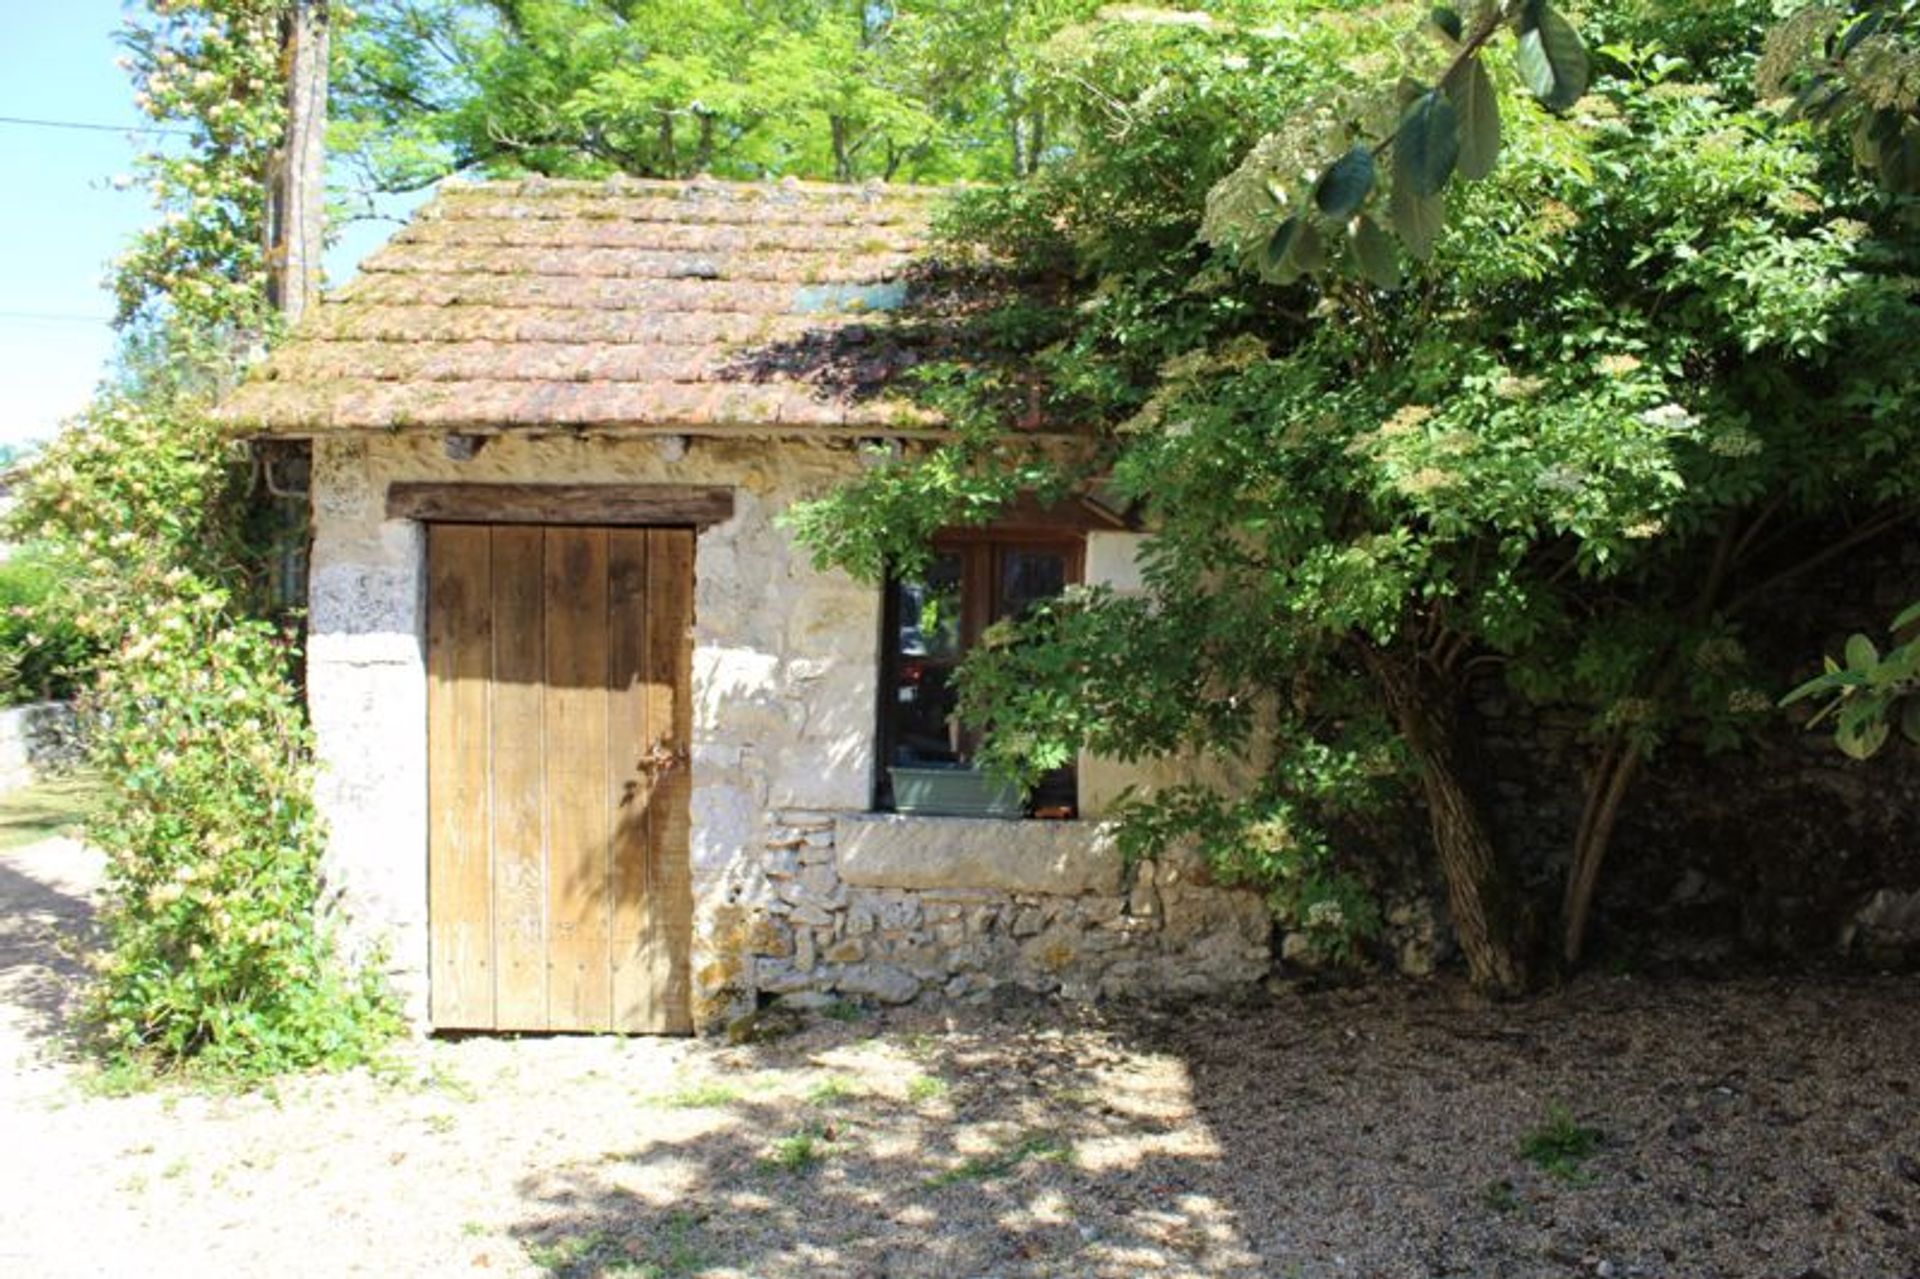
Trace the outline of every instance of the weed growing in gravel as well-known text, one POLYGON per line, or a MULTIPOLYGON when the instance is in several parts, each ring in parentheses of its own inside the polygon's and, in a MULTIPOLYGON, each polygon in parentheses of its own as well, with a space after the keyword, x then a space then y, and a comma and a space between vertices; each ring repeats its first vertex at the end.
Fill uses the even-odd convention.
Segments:
POLYGON ((649 1099, 649 1104, 672 1109, 697 1109, 726 1107, 741 1100, 742 1092, 737 1086, 723 1083, 704 1081, 687 1085, 670 1092, 649 1099))
POLYGON ((685 1210, 676 1210, 668 1215, 663 1223, 664 1255, 653 1270, 662 1279, 677 1279, 694 1274, 707 1268, 710 1263, 707 1257, 697 1246, 694 1239, 695 1233, 706 1218, 704 1213, 685 1210))
POLYGON ((1513 1211, 1520 1203, 1511 1180, 1500 1178, 1488 1182, 1481 1190, 1480 1199, 1482 1206, 1492 1213, 1503 1214, 1513 1211))
POLYGON ((921 1104, 945 1097, 950 1090, 950 1085, 945 1079, 935 1075, 923 1074, 917 1076, 909 1082, 906 1091, 907 1100, 914 1104, 921 1104))
POLYGON ((827 1107, 835 1105, 855 1097, 860 1092, 855 1082, 843 1076, 828 1076, 815 1083, 807 1094, 807 1102, 817 1107, 827 1107))
POLYGON ((431 1091, 465 1103, 473 1103, 479 1100, 479 1091, 452 1070, 445 1062, 434 1061, 412 1081, 414 1088, 421 1092, 431 1091))
POLYGON ((625 1266, 625 1273, 632 1273, 632 1259, 622 1251, 614 1237, 602 1230, 580 1235, 566 1235, 552 1240, 525 1244, 525 1250, 530 1261, 550 1275, 567 1277, 621 1273, 616 1267, 625 1266))
POLYGON ((1600 1130, 1579 1124, 1564 1105, 1553 1103, 1548 1109, 1545 1124, 1521 1137, 1520 1149, 1522 1156, 1559 1181, 1574 1182, 1584 1177, 1580 1165, 1596 1152, 1603 1136, 1600 1130))
POLYGON ((801 1173, 811 1169, 827 1158, 830 1139, 821 1129, 808 1127, 775 1141, 760 1162, 763 1170, 791 1173, 801 1173))
POLYGON ((927 1185, 938 1188, 966 1181, 981 1181, 1004 1175, 1028 1160, 1050 1160, 1066 1163, 1072 1160, 1071 1150, 1044 1136, 1032 1136, 1001 1150, 968 1157, 958 1165, 929 1179, 927 1185))

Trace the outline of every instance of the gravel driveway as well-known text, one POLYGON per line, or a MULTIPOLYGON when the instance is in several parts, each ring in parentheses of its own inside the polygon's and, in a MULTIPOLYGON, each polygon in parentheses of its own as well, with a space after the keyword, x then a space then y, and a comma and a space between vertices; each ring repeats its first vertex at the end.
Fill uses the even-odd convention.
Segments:
POLYGON ((1244 1006, 1101 1014, 1047 1006, 820 1018, 797 1034, 763 1045, 604 1038, 478 1038, 406 1045, 388 1074, 294 1080, 264 1094, 100 1096, 61 1050, 63 1000, 79 971, 63 941, 83 934, 96 863, 76 844, 54 840, 0 853, 0 1273, 293 1275, 1010 1276, 1713 1276, 1728 1279, 1901 1279, 1920 1275, 1920 994, 1912 978, 1643 983, 1599 978, 1525 1004, 1486 1009, 1437 987, 1275 996, 1244 1006))

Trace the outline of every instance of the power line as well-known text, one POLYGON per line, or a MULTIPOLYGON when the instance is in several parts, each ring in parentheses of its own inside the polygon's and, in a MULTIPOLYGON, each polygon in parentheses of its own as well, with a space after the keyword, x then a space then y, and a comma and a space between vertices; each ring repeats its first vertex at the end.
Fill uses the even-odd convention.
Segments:
POLYGON ((196 136, 190 131, 153 125, 119 125, 22 117, 0 116, 0 125, 121 133, 138 133, 180 137, 196 136))
POLYGON ((0 319, 108 324, 112 323, 112 318, 105 315, 93 315, 74 313, 44 312, 19 310, 0 310, 0 319))

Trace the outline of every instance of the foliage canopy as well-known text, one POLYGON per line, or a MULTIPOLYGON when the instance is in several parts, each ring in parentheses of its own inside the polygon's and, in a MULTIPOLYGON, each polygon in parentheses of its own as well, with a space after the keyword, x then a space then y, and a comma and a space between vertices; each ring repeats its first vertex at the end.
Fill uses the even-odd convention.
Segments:
MULTIPOLYGON (((1909 521, 1920 492, 1913 333, 1916 248, 1898 197, 1858 180, 1825 141, 1755 103, 1751 83, 1767 7, 1621 3, 1586 5, 1593 92, 1572 102, 1521 56, 1481 64, 1501 121, 1498 166, 1462 135, 1459 106, 1442 122, 1430 47, 1424 8, 1274 5, 1227 20, 1108 20, 1051 45, 1053 84, 1082 144, 1017 189, 966 200, 952 232, 969 243, 1016 246, 1013 273, 1067 286, 1010 352, 1044 370, 1050 417, 1084 425, 1100 469, 1151 524, 1144 599, 1090 591, 1040 616, 969 664, 966 697, 1004 767, 1029 776, 1083 747, 1127 757, 1221 751, 1272 761, 1250 795, 1180 789, 1138 800, 1135 829, 1155 839, 1197 829, 1225 869, 1284 887, 1308 867, 1323 885, 1367 879, 1353 838, 1396 772, 1419 781, 1455 918, 1477 979, 1504 988, 1524 981, 1528 907, 1467 769, 1462 698, 1475 678, 1498 676, 1535 701, 1585 709, 1593 749, 1588 810, 1568 860, 1564 950, 1573 958, 1614 816, 1637 767, 1685 722, 1726 746, 1773 705, 1768 673, 1750 669, 1741 624, 1771 591, 1909 521), (1363 223, 1369 165, 1355 157, 1353 93, 1412 70, 1394 133, 1394 190, 1437 188, 1466 152, 1479 182, 1448 185, 1445 224, 1388 215, 1412 268, 1363 223)), ((1006 488, 1009 459, 1037 464, 995 412, 993 374, 974 375, 983 397, 955 444, 871 475, 800 522, 827 558, 858 568, 911 559, 918 528, 891 518, 911 502, 945 520, 981 520, 1006 488)))

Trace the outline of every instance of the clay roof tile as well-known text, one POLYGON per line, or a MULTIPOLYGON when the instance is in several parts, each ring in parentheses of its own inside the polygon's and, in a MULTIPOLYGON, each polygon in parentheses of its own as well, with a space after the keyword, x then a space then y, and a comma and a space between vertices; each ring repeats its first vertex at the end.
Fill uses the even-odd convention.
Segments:
POLYGON ((219 410, 223 419, 255 433, 292 435, 417 427, 477 429, 655 427, 716 433, 836 430, 923 432, 939 423, 890 389, 956 311, 950 288, 922 288, 931 271, 927 227, 943 191, 872 184, 665 182, 618 178, 601 181, 451 182, 366 264, 358 280, 329 296, 219 410))

